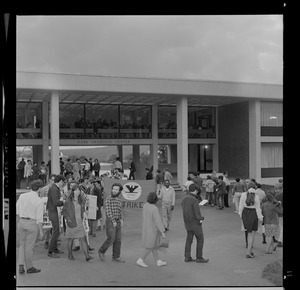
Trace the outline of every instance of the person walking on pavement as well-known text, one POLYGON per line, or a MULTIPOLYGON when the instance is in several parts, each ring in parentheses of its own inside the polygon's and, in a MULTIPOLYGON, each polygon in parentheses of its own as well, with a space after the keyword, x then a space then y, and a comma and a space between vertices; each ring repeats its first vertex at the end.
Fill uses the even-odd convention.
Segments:
POLYGON ((229 200, 228 200, 230 188, 230 180, 228 178, 228 173, 226 170, 223 174, 223 181, 224 181, 226 186, 226 190, 224 196, 224 205, 225 207, 229 207, 229 200))
POLYGON ((166 231, 170 230, 169 229, 172 213, 174 209, 175 203, 175 192, 174 187, 170 186, 170 182, 169 180, 165 180, 165 184, 157 195, 159 199, 162 199, 162 209, 163 223, 166 231))
POLYGON ((130 173, 128 179, 129 180, 135 180, 134 172, 136 172, 136 168, 135 163, 134 163, 132 158, 129 158, 130 165, 129 166, 130 173))
POLYGON ((207 179, 204 184, 205 184, 206 194, 206 198, 204 199, 208 200, 208 204, 210 204, 212 208, 213 207, 215 203, 215 199, 213 194, 214 192, 215 182, 213 181, 212 180, 210 175, 207 175, 207 179))
MULTIPOLYGON (((42 188, 39 195, 41 198, 44 197, 48 197, 48 192, 50 188, 54 183, 55 176, 56 176, 55 174, 51 174, 49 177, 49 183, 42 188)), ((49 242, 52 231, 52 228, 47 228, 43 231, 45 231, 45 241, 44 248, 47 249, 49 248, 49 242)))
POLYGON ((26 178, 26 187, 28 190, 31 183, 33 174, 32 168, 32 164, 31 159, 30 161, 28 158, 27 163, 24 168, 24 178, 26 178))
POLYGON ((159 235, 165 238, 164 227, 156 204, 158 200, 156 192, 150 192, 147 197, 147 203, 143 206, 142 217, 143 215, 142 224, 142 244, 144 248, 143 254, 141 256, 136 262, 139 266, 144 267, 148 267, 148 265, 144 263, 145 258, 152 252, 155 261, 158 266, 163 266, 167 264, 166 262, 160 260, 157 249, 158 247, 159 235))
POLYGON ((239 209, 240 198, 241 198, 242 193, 246 191, 246 187, 241 181, 239 177, 235 178, 236 182, 233 186, 232 192, 233 198, 233 200, 235 204, 235 212, 238 213, 239 209))
POLYGON ((50 242, 48 252, 48 257, 59 258, 60 256, 56 254, 63 253, 63 252, 58 249, 57 246, 57 241, 59 237, 60 233, 60 226, 57 207, 61 207, 65 204, 64 203, 60 198, 61 194, 60 192, 64 185, 65 178, 61 175, 56 175, 54 179, 54 183, 49 189, 48 194, 47 207, 49 218, 52 224, 52 236, 50 242))
POLYGON ((216 209, 220 209, 220 210, 224 209, 224 196, 226 193, 226 185, 224 181, 223 180, 223 176, 221 175, 218 177, 219 181, 217 185, 216 192, 217 190, 217 203, 219 207, 216 209))
POLYGON ((267 243, 266 254, 271 254, 276 250, 277 244, 273 247, 274 241, 274 240, 277 241, 279 237, 280 233, 278 214, 282 214, 283 212, 282 206, 280 201, 277 201, 271 192, 266 193, 266 202, 263 203, 261 207, 264 220, 265 231, 267 243))
POLYGON ((158 170, 157 168, 156 173, 155 179, 156 183, 156 189, 157 195, 161 189, 162 186, 164 182, 164 175, 159 168, 158 170))
POLYGON ((166 168, 164 170, 164 180, 169 180, 170 182, 170 184, 173 179, 173 177, 169 170, 166 168))
POLYGON ((99 177, 100 169, 101 171, 101 166, 98 160, 99 159, 95 159, 95 161, 93 167, 95 175, 95 177, 99 177))
POLYGON ((182 200, 181 204, 183 212, 183 218, 187 234, 185 246, 185 251, 184 255, 185 259, 184 262, 191 262, 195 261, 199 263, 206 263, 210 260, 203 258, 203 253, 204 237, 202 227, 202 222, 205 218, 201 215, 200 208, 198 202, 197 196, 199 188, 196 184, 191 184, 189 187, 189 193, 182 200), (197 239, 196 254, 196 259, 191 258, 191 247, 193 240, 194 235, 197 239))
POLYGON ((239 214, 242 220, 242 225, 246 232, 245 234, 247 251, 246 252, 246 258, 254 258, 253 248, 256 231, 258 230, 258 221, 263 221, 263 217, 261 212, 260 201, 258 196, 256 193, 254 188, 249 188, 247 192, 242 193, 239 206, 239 214), (251 235, 251 239, 249 244, 248 242, 248 236, 249 232, 251 235))
POLYGON ((67 244, 68 252, 68 257, 71 261, 75 259, 72 253, 72 247, 74 238, 80 239, 82 249, 83 249, 86 258, 86 262, 94 258, 89 255, 88 245, 87 245, 85 237, 85 232, 83 224, 83 216, 85 208, 84 207, 84 202, 80 193, 80 186, 76 184, 72 187, 71 192, 66 201, 62 210, 62 214, 65 218, 67 227, 66 228, 66 233, 65 235, 68 240, 67 244))
POLYGON ((116 262, 120 262, 124 263, 125 261, 121 259, 120 255, 121 253, 121 229, 123 225, 124 218, 123 216, 122 201, 118 197, 123 190, 123 186, 119 183, 114 183, 112 186, 111 194, 105 201, 106 225, 106 230, 107 238, 98 251, 99 257, 102 261, 105 261, 105 253, 110 246, 113 246, 112 253, 112 260, 116 262))
POLYGON ((31 183, 31 191, 26 193, 21 194, 16 204, 17 223, 17 227, 20 245, 19 246, 19 273, 24 275, 25 271, 24 267, 26 264, 27 273, 37 273, 41 271, 41 269, 36 269, 33 265, 33 261, 34 247, 38 234, 40 239, 44 238, 43 237, 43 231, 42 227, 43 219, 43 209, 44 207, 42 199, 38 196, 43 184, 42 180, 36 180, 31 183))

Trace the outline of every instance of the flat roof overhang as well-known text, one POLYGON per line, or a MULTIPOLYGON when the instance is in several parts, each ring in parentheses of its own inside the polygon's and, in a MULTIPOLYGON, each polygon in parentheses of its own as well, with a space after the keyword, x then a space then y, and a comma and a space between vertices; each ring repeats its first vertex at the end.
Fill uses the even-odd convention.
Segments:
POLYGON ((17 72, 17 101, 28 101, 33 102, 46 100, 50 101, 50 98, 53 91, 58 92, 59 96, 60 102, 71 103, 81 103, 126 104, 145 104, 150 105, 155 104, 176 105, 178 97, 187 96, 189 105, 214 106, 219 106, 244 101, 251 99, 275 101, 282 101, 283 97, 283 86, 275 84, 242 83, 234 82, 195 80, 168 79, 158 78, 141 78, 106 76, 83 75, 71 74, 45 73, 27 72, 17 72))

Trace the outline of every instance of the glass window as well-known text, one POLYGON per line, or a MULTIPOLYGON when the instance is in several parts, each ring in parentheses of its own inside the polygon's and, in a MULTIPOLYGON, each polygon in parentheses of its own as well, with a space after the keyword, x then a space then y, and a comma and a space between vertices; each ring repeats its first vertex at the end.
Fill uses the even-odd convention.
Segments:
POLYGON ((282 127, 283 125, 283 106, 282 102, 261 102, 261 126, 264 127, 282 127))
POLYGON ((16 139, 28 138, 32 139, 37 138, 42 138, 42 103, 17 102, 16 114, 17 134, 16 139))
POLYGON ((72 104, 60 103, 59 106, 59 116, 60 134, 60 138, 64 139, 65 138, 83 138, 84 136, 84 129, 85 125, 84 116, 84 104, 72 104))
POLYGON ((189 108, 188 106, 188 132, 189 138, 214 138, 216 137, 215 132, 215 109, 213 108, 201 107, 194 107, 190 106, 189 108))
POLYGON ((151 138, 151 106, 120 105, 120 138, 151 138))
POLYGON ((118 138, 118 105, 103 105, 85 104, 86 126, 86 138, 102 138, 109 139, 118 138))
POLYGON ((177 114, 176 110, 176 106, 158 106, 158 138, 177 138, 177 119, 176 114, 177 114))
POLYGON ((283 148, 282 143, 262 143, 261 146, 261 168, 282 168, 283 166, 283 148))

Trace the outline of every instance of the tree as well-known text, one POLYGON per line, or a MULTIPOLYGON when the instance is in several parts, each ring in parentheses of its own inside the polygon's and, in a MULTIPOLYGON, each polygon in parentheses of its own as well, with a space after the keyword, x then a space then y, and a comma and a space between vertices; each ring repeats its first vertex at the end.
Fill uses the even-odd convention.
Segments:
POLYGON ((167 163, 167 146, 165 145, 160 145, 158 151, 158 159, 159 163, 167 163))

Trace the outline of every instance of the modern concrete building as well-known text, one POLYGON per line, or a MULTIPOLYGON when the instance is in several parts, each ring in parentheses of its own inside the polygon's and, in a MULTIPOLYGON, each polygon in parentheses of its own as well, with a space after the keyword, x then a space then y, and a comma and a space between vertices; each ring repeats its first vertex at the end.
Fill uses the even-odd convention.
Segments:
POLYGON ((132 145, 134 162, 139 166, 140 146, 149 144, 153 169, 168 167, 172 173, 177 173, 177 180, 181 185, 185 182, 189 171, 211 172, 213 170, 220 172, 228 171, 231 177, 242 176, 253 178, 262 183, 273 184, 283 174, 283 86, 275 84, 245 83, 217 81, 177 79, 121 77, 69 74, 26 72, 17 72, 17 128, 16 132, 17 146, 33 146, 33 158, 38 162, 51 160, 52 172, 59 172, 59 146, 68 145, 116 145, 122 158, 122 145, 132 145), (159 164, 157 154, 160 145, 166 145, 168 149, 168 164, 159 164), (49 155, 49 146, 51 146, 51 155, 49 155))

